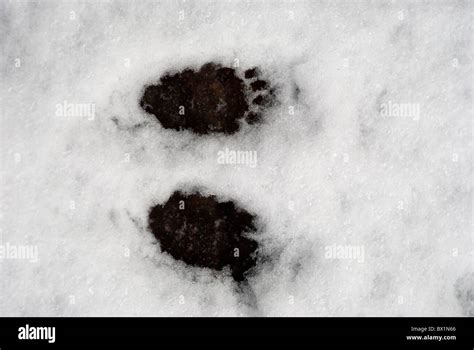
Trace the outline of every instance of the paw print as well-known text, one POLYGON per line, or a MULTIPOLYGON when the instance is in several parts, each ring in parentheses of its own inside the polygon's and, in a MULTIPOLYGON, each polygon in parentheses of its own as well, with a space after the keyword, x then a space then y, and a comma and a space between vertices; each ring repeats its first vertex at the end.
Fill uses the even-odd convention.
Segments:
POLYGON ((141 108, 146 112, 155 116, 165 129, 183 130, 187 129, 201 135, 216 133, 233 134, 239 130, 241 121, 245 120, 249 124, 255 124, 261 121, 264 110, 271 105, 275 99, 274 90, 267 81, 260 78, 260 71, 256 68, 249 69, 242 73, 233 68, 225 67, 217 63, 205 63, 198 71, 188 68, 176 73, 168 73, 161 77, 157 85, 150 85, 145 87, 140 103, 141 108))
POLYGON ((240 282, 244 280, 247 274, 256 264, 256 258, 258 243, 248 236, 256 232, 255 217, 231 201, 220 201, 214 196, 206 196, 197 191, 186 193, 178 190, 174 192, 166 203, 154 206, 149 213, 149 229, 159 242, 161 250, 171 255, 174 259, 182 261, 189 265, 204 268, 208 268, 219 271, 226 267, 230 269, 231 274, 235 281, 240 282))

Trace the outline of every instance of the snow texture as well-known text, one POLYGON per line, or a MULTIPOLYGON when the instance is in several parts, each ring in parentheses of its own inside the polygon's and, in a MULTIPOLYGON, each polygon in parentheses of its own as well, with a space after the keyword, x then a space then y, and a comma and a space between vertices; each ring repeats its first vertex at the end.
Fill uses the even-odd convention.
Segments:
POLYGON ((448 316, 473 315, 472 150, 472 1, 133 1, 0 1, 1 86, 0 316, 448 316), (259 216, 258 241, 265 257, 242 291, 227 274, 191 268, 162 252, 146 226, 150 206, 165 202, 176 189, 197 186, 223 200, 232 200, 259 216), (138 105, 145 85, 155 83, 163 73, 190 67, 197 69, 208 61, 243 70, 258 66, 264 79, 276 86, 279 104, 266 110, 262 125, 245 125, 234 135, 200 135, 165 129, 138 105), (257 152, 257 165, 218 162, 218 154, 227 150, 257 152))

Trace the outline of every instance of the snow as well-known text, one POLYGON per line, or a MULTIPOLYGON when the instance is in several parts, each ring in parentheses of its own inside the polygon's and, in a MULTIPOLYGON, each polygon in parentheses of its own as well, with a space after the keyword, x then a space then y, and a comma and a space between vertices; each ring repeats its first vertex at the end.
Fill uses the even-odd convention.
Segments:
POLYGON ((1 78, 1 183, 0 222, 2 247, 37 247, 37 259, 1 258, 0 316, 246 316, 459 316, 474 312, 465 296, 472 292, 473 255, 472 230, 472 4, 468 1, 176 1, 112 1, 44 2, 3 0, 0 4, 1 78), (252 297, 239 295, 231 279, 208 271, 191 269, 160 252, 146 228, 149 206, 164 202, 175 189, 194 185, 225 199, 232 199, 259 216, 261 250, 270 258, 249 281, 252 297), (232 136, 201 136, 164 129, 140 109, 137 102, 145 84, 153 83, 166 71, 198 66, 212 60, 246 69, 259 65, 265 78, 277 86, 280 104, 268 111, 264 123, 257 127, 247 126, 232 136), (218 163, 218 154, 227 150, 257 152, 257 166, 218 163), (94 114, 58 113, 58 105, 87 105, 94 114), (327 258, 330 247, 342 252, 362 248, 363 260, 346 255, 327 258), (383 112, 387 105, 412 108, 407 113, 383 112))

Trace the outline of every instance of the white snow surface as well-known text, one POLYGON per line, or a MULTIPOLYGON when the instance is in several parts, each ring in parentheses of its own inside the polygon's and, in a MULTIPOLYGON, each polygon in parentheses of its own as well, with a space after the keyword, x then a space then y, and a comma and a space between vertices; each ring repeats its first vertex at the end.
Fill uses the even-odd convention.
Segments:
POLYGON ((0 237, 4 255, 0 261, 0 316, 451 316, 474 315, 472 204, 472 1, 86 1, 0 1, 1 82, 1 168, 0 237), (261 263, 249 280, 253 304, 238 292, 229 274, 188 267, 162 252, 147 228, 149 206, 164 202, 174 190, 198 185, 207 193, 235 201, 258 216, 260 248, 272 259, 261 263), (210 60, 244 70, 258 65, 264 77, 278 88, 279 104, 266 111, 264 123, 256 127, 245 126, 232 136, 202 136, 165 129, 137 105, 145 84, 156 82, 164 72, 199 66, 210 60), (217 153, 225 149, 257 151, 257 167, 218 164, 217 153), (65 103, 94 105, 94 117, 57 115, 57 107, 65 103), (328 258, 329 247, 363 247, 363 259, 328 258), (7 244, 11 247, 37 247, 37 260, 6 257, 7 244), (387 104, 416 106, 420 112, 405 116, 381 111, 387 104))

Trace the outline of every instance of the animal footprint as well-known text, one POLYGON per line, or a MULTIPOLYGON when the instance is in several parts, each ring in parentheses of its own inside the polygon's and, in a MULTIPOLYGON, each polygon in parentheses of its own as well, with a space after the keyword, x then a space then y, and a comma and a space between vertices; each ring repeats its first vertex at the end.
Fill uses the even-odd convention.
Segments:
POLYGON ((161 77, 157 84, 146 86, 140 101, 141 108, 158 119, 164 128, 178 130, 188 129, 198 134, 220 133, 233 134, 239 130, 241 121, 245 120, 248 124, 254 124, 262 121, 262 114, 266 108, 272 105, 275 99, 274 90, 267 81, 260 78, 260 71, 256 68, 249 69, 242 73, 234 68, 225 67, 219 64, 211 62, 205 64, 197 71, 187 68, 177 73, 168 73, 161 77))
POLYGON ((162 251, 169 253, 174 259, 183 261, 189 265, 219 270, 229 266, 233 279, 239 282, 244 280, 248 271, 256 265, 258 243, 249 236, 257 231, 254 223, 256 217, 237 205, 232 201, 221 202, 214 196, 206 196, 196 191, 188 194, 180 191, 175 191, 165 204, 159 204, 151 208, 149 215, 149 228, 159 243, 162 251))

